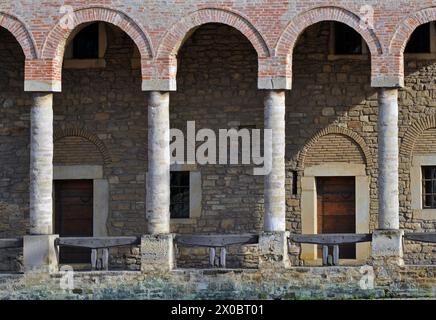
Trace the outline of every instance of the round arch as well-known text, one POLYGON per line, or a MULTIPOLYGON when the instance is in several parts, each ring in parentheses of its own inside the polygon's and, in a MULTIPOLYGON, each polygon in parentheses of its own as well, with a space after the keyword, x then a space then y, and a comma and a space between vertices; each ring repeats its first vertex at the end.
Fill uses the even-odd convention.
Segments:
MULTIPOLYGON (((270 58, 270 51, 266 42, 260 33, 248 19, 240 14, 228 10, 217 8, 204 8, 193 12, 184 17, 171 27, 164 35, 158 46, 155 60, 153 62, 153 76, 161 88, 172 91, 176 90, 177 59, 176 56, 183 43, 192 33, 196 28, 208 23, 219 23, 227 25, 234 28, 243 34, 248 40, 257 52, 258 60, 258 84, 264 76, 264 73, 268 74, 268 62, 270 58)), ((153 82, 149 85, 143 81, 143 90, 156 89, 153 82)))
POLYGON ((291 56, 296 43, 300 34, 308 27, 319 22, 326 21, 334 21, 343 23, 352 28, 361 35, 366 42, 368 46, 372 56, 377 56, 382 54, 382 47, 375 33, 368 28, 364 28, 361 23, 361 19, 355 14, 349 11, 339 7, 319 7, 304 12, 300 14, 291 21, 280 36, 276 46, 277 56, 291 56))
POLYGON ((82 128, 72 127, 63 129, 59 128, 55 128, 53 135, 53 143, 63 138, 68 137, 80 137, 85 139, 95 145, 99 151, 102 157, 104 164, 107 165, 111 163, 111 159, 110 154, 107 148, 103 142, 95 135, 89 132, 82 128))
MULTIPOLYGON (((54 61, 53 66, 52 75, 59 80, 62 72, 62 63, 67 40, 74 29, 81 24, 91 22, 104 22, 109 23, 118 27, 128 35, 135 43, 141 55, 141 61, 151 60, 153 56, 153 49, 150 39, 140 25, 127 15, 121 11, 102 7, 89 7, 91 8, 80 9, 75 11, 68 16, 61 18, 49 33, 43 45, 41 56, 42 60, 54 61)), ((142 69, 144 78, 144 66, 142 69)))
POLYGON ((372 166, 371 153, 369 148, 364 140, 360 135, 353 131, 346 128, 335 126, 331 126, 321 130, 315 134, 307 141, 302 149, 299 153, 297 160, 297 168, 302 171, 304 168, 306 156, 311 147, 317 143, 319 139, 327 135, 332 134, 337 134, 345 136, 353 140, 359 147, 363 153, 365 162, 368 168, 372 166))
POLYGON ((409 161, 412 159, 412 153, 416 142, 418 138, 422 133, 428 129, 436 128, 436 115, 431 115, 418 120, 417 120, 409 127, 405 133, 401 143, 400 153, 401 157, 403 157, 409 161))
POLYGON ((15 38, 20 45, 22 49, 26 59, 37 59, 38 57, 36 46, 34 40, 32 36, 23 22, 22 22, 17 18, 11 15, 1 12, 0 13, 0 26, 9 31, 15 38))
POLYGON ((157 54, 157 59, 164 59, 170 56, 175 56, 185 40, 195 28, 208 23, 218 23, 225 24, 234 28, 241 32, 251 43, 257 53, 259 58, 265 58, 270 56, 268 47, 265 41, 259 32, 248 19, 237 13, 227 10, 215 8, 205 8, 193 12, 180 20, 169 29, 164 36, 158 47, 157 54))
POLYGON ((400 22, 398 27, 393 36, 389 46, 389 53, 393 55, 402 55, 404 51, 408 41, 410 37, 417 27, 421 25, 432 21, 436 21, 436 5, 413 13, 400 22))

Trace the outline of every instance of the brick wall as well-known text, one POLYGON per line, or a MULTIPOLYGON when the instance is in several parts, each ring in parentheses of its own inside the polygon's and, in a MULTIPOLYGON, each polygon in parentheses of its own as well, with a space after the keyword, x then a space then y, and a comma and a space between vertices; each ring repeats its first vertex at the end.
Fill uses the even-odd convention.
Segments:
MULTIPOLYGON (((292 77, 292 59, 288 59, 301 32, 308 26, 321 21, 334 20, 346 23, 360 32, 368 44, 372 55, 371 78, 374 86, 397 85, 403 81, 403 69, 402 52, 411 33, 419 25, 436 19, 433 0, 409 1, 374 1, 370 3, 363 0, 341 0, 333 3, 329 0, 316 1, 312 0, 305 1, 257 0, 252 1, 234 0, 223 2, 210 0, 173 2, 169 6, 166 2, 150 1, 144 3, 97 0, 90 5, 82 1, 70 1, 67 8, 64 1, 52 1, 50 6, 39 6, 37 11, 24 0, 17 1, 7 0, 0 3, 0 24, 12 31, 21 45, 26 57, 26 79, 30 81, 35 80, 45 80, 49 87, 62 79, 62 58, 64 50, 64 43, 73 29, 79 24, 95 20, 105 21, 121 27, 137 44, 143 58, 141 72, 145 87, 150 88, 158 86, 163 90, 171 86, 171 80, 175 80, 176 52, 190 30, 199 25, 210 22, 226 23, 240 30, 252 43, 258 54, 259 71, 259 88, 290 88, 292 77), (368 21, 372 28, 366 28, 368 21)), ((35 85, 29 82, 29 86, 35 85)))
POLYGON ((422 134, 417 137, 413 151, 413 154, 419 155, 424 154, 431 154, 435 153, 436 149, 436 128, 431 128, 433 129, 428 129, 423 132, 422 134))
POLYGON ((365 159, 359 146, 351 138, 341 135, 333 134, 322 136, 313 147, 308 150, 305 161, 305 166, 317 165, 328 162, 344 162, 361 164, 365 164, 365 159))
POLYGON ((103 159, 96 145, 82 137, 68 136, 55 142, 54 147, 54 152, 53 165, 81 165, 90 164, 103 165, 103 159))

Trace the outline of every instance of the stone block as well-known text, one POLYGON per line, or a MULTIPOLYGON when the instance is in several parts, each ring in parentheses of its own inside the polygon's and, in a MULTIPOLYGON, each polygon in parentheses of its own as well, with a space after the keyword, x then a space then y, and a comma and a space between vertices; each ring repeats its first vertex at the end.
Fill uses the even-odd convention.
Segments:
POLYGON ((401 265, 403 264, 403 256, 402 239, 404 232, 403 230, 374 230, 372 237, 372 258, 375 264, 376 263, 380 262, 384 263, 389 262, 396 264, 401 265))
POLYGON ((50 273, 58 271, 58 250, 54 244, 55 240, 60 236, 56 235, 30 235, 23 237, 23 257, 24 271, 28 273, 33 272, 48 272, 50 273))
POLYGON ((143 235, 141 238, 141 271, 145 272, 156 271, 169 271, 173 269, 174 265, 174 257, 173 234, 165 234, 163 235, 143 235))
POLYGON ((259 268, 264 269, 273 269, 290 267, 290 261, 288 255, 288 240, 289 232, 285 231, 286 232, 272 232, 264 233, 260 234, 259 239, 259 268))

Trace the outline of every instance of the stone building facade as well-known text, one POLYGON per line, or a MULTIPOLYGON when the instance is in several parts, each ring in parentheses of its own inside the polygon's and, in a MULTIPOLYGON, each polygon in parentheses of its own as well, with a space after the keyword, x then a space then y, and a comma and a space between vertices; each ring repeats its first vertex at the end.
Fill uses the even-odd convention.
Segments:
MULTIPOLYGON (((355 198, 354 233, 373 233, 373 244, 357 243, 355 258, 340 260, 344 265, 363 265, 379 257, 401 257, 406 264, 423 265, 436 263, 435 244, 404 240, 404 248, 398 240, 403 233, 436 232, 436 209, 422 207, 422 167, 436 166, 436 22, 436 4, 433 0, 411 1, 299 1, 259 0, 162 2, 158 1, 50 1, 50 6, 41 6, 32 1, 2 1, 0 8, 0 238, 27 237, 51 237, 56 231, 56 180, 93 180, 92 237, 140 236, 145 235, 256 234, 273 233, 282 251, 293 266, 309 266, 321 263, 315 245, 281 243, 283 234, 316 234, 320 195, 317 189, 321 177, 353 177, 355 198), (254 165, 170 164, 168 133, 170 127, 186 131, 187 121, 195 121, 196 129, 273 129, 272 173, 265 176, 253 176, 254 165), (189 172, 189 217, 170 219, 170 172, 189 172), (73 56, 71 46, 80 31, 93 24, 98 26, 98 58, 78 59, 73 56), (335 53, 336 29, 342 23, 355 32, 362 43, 359 54, 335 53), (429 53, 404 53, 407 43, 419 26, 429 24, 429 53)), ((258 245, 228 246, 228 267, 260 269, 264 254, 261 238, 258 245)), ((138 270, 148 244, 128 248, 113 248, 110 252, 111 268, 138 270)), ((174 248, 177 267, 204 268, 208 263, 208 248, 178 246, 174 248)), ((26 259, 19 249, 1 249, 0 269, 4 271, 26 271, 26 259)))

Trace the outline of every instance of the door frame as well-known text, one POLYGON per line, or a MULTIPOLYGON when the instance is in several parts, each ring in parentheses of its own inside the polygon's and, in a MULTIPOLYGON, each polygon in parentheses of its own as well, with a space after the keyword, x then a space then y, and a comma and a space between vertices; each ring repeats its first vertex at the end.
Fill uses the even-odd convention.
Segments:
MULTIPOLYGON (((301 199, 301 214, 302 234, 317 234, 317 200, 316 177, 355 176, 355 191, 356 197, 355 201, 356 227, 356 233, 369 233, 369 228, 370 218, 369 213, 370 201, 369 178, 366 174, 366 169, 364 164, 356 164, 341 162, 330 162, 305 168, 301 180, 301 186, 302 190, 301 199)), ((370 243, 358 243, 356 246, 356 259, 342 259, 339 263, 348 264, 356 264, 365 263, 370 255, 370 243)), ((322 259, 317 257, 317 246, 310 244, 302 244, 301 249, 301 259, 310 264, 320 264, 322 259)))
MULTIPOLYGON (((99 165, 65 165, 60 166, 53 166, 53 180, 93 180, 93 237, 103 237, 108 235, 107 228, 107 222, 109 214, 109 184, 107 180, 103 178, 103 167, 99 165)), ((55 190, 53 186, 53 216, 55 213, 55 190)))

